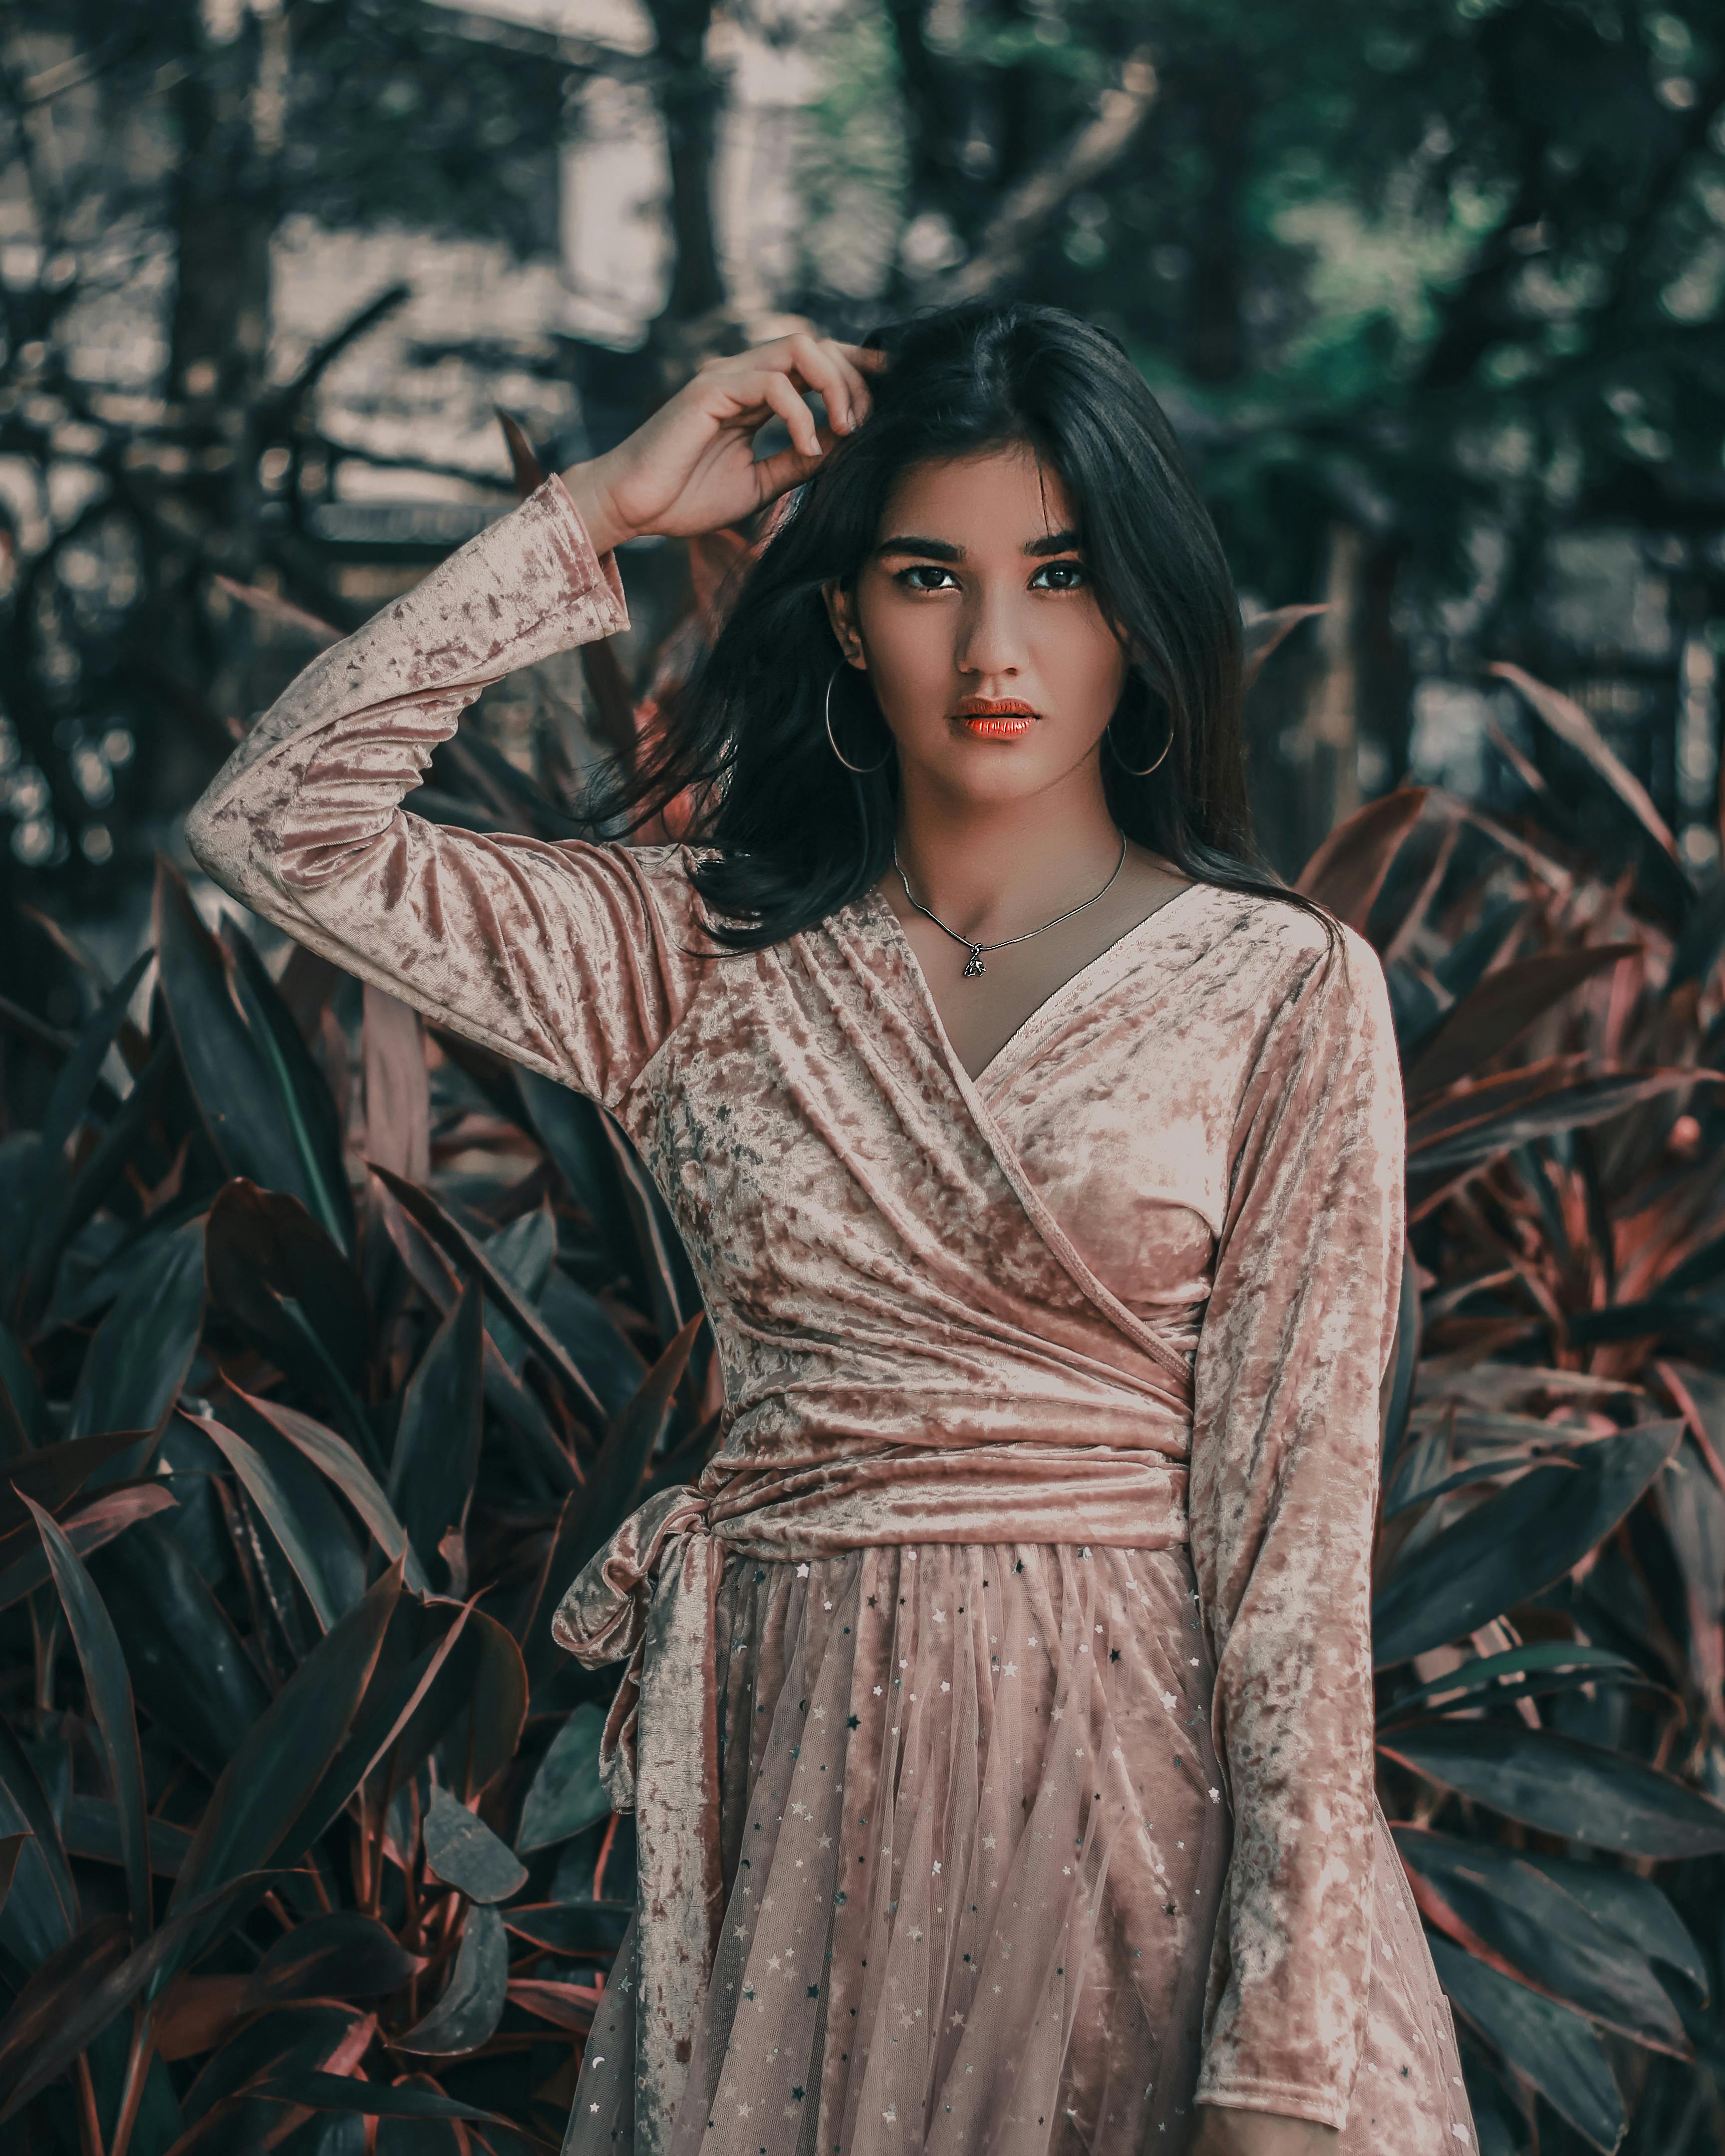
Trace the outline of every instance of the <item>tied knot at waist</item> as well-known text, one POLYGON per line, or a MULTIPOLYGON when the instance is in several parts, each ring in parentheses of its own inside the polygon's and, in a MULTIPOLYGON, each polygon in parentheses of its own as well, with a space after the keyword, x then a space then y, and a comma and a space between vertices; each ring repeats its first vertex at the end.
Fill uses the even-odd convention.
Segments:
POLYGON ((1023 1445, 968 1449, 910 1448, 808 1468, 732 1474, 658 1492, 629 1517, 569 1586, 553 1618, 553 1637, 588 1668, 629 1658, 600 1742, 601 1780, 615 1808, 636 1811, 639 1883, 637 1975, 639 2087, 650 2107, 637 2122, 649 2150, 662 2146, 693 2045, 721 1917, 716 1594, 727 1554, 779 1562, 820 1558, 865 1547, 922 1543, 1063 1544, 1158 1549, 1188 1541, 1186 1465, 1158 1454, 1023 1445))

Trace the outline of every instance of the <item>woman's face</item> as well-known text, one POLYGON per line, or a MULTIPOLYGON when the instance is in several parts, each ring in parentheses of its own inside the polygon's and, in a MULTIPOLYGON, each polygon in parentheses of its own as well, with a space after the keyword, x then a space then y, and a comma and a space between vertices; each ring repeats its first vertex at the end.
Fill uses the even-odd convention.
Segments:
MULTIPOLYGON (((900 479, 879 526, 875 547, 849 593, 829 586, 827 604, 846 660, 865 673, 897 745, 902 777, 970 801, 1003 803, 1044 793, 1093 758, 1126 682, 1127 654, 1101 612, 1072 530, 1071 508, 1058 477, 1024 446, 915 466, 900 479)), ((834 714, 840 747, 856 763, 875 761, 876 747, 853 718, 847 726, 834 714)))

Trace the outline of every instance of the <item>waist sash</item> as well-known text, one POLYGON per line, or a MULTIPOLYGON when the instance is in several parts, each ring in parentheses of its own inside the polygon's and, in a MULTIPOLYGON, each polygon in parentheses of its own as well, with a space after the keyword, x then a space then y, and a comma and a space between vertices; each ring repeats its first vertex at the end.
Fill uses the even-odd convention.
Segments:
POLYGON ((553 1637, 588 1668, 630 1658, 601 1741, 602 1781, 616 1809, 636 1810, 639 1861, 636 2096, 637 2146, 655 2152, 666 2145, 689 2064, 722 1919, 716 1598, 726 1555, 802 1562, 866 1547, 922 1543, 1083 1544, 1157 1550, 1187 1542, 1186 1467, 1159 1455, 1086 1448, 1014 1445, 963 1450, 910 1449, 808 1469, 742 1476, 660 1491, 629 1518, 569 1587, 553 1619, 553 1637))

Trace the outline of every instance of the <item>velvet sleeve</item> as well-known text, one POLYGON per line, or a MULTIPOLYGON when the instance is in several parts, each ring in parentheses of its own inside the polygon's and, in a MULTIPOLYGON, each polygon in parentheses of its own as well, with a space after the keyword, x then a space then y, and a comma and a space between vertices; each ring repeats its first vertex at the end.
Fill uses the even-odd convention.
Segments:
POLYGON ((1370 1974, 1374 1794, 1369 1592, 1379 1454, 1378 1388, 1393 1341, 1403 1248, 1404 1116, 1387 990, 1376 954, 1350 929, 1335 950, 1317 950, 1302 923, 1301 961, 1277 995, 1235 1115, 1228 1205, 1196 1356, 1190 1503, 1194 1564, 1216 1665, 1214 1723, 1234 1815, 1234 1845, 1212 1964, 1199 2101, 1343 2124, 1363 2037, 1370 1974))
POLYGON ((675 852, 472 833, 431 824, 401 807, 464 710, 490 681, 557 652, 629 626, 614 557, 598 557, 566 490, 555 478, 297 676, 231 757, 187 817, 192 854, 222 886, 298 940, 455 1031, 614 1106, 675 1021, 692 980, 686 881, 675 852))

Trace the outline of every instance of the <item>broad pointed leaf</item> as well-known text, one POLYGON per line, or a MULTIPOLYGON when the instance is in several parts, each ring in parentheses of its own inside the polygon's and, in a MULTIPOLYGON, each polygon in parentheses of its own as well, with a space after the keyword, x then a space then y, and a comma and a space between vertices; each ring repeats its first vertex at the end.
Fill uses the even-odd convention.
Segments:
POLYGON ((447 1885, 455 1887, 475 1902, 501 1902, 519 1890, 527 1878, 527 1871, 509 1847, 470 1810, 456 1801, 445 1789, 434 1786, 424 1825, 426 1860, 433 1873, 447 1885))
POLYGON ((1591 719, 1578 703, 1507 661, 1493 661, 1487 670, 1512 684, 1553 734, 1579 752, 1674 864, 1680 859, 1675 839, 1645 788, 1609 747, 1591 719))
POLYGON ((1708 1070, 1681 1069, 1604 1073, 1560 1085, 1500 1114, 1486 1114, 1489 1081, 1461 1102, 1479 1116, 1447 1135, 1426 1141, 1409 1125, 1408 1163, 1409 1176, 1426 1183, 1478 1165, 1520 1145, 1605 1122, 1634 1106, 1670 1092, 1719 1083, 1719 1074, 1708 1070))
POLYGON ((122 1640, 136 1697, 157 1728, 212 1779, 220 1774, 243 1733, 269 1706, 269 1694, 219 1604, 177 1540, 154 1520, 146 1520, 94 1554, 90 1568, 122 1640))
POLYGON ((1437 1936, 1428 1941, 1440 1982, 1458 2011, 1591 2145, 1607 2153, 1616 2150, 1626 2127, 1623 2103, 1599 2041, 1584 2019, 1492 1969, 1447 1939, 1437 1936))
POLYGON ((1433 1036, 1424 1045, 1405 1075, 1409 1099, 1435 1092, 1461 1079, 1478 1076, 1485 1063, 1507 1047, 1548 1009, 1585 981, 1627 958, 1640 955, 1643 946, 1617 942, 1512 961, 1486 976, 1477 988, 1447 1013, 1433 1036))
POLYGON ((1646 1684, 1645 1674, 1636 1663, 1611 1650, 1594 1645, 1544 1641, 1468 1661, 1460 1667, 1397 1697, 1384 1710, 1384 1724, 1460 1704, 1478 1705, 1476 1694, 1484 1693, 1491 1703, 1512 1697, 1532 1696, 1542 1676, 1578 1674, 1588 1681, 1608 1681, 1615 1676, 1646 1684))
POLYGON ((1543 1871, 1589 1911, 1605 1928, 1635 1946, 1646 1958, 1664 1963, 1683 1974, 1704 1997, 1709 1986, 1704 1957, 1666 1896, 1652 1880, 1608 1865, 1529 1851, 1519 1851, 1520 1860, 1543 1871))
POLYGON ((52 1807, 34 1768, 4 1720, 0 1718, 0 1835, 25 1836, 17 1857, 11 1892, 0 1914, 0 1943, 23 1969, 35 1969, 69 1942, 79 1928, 79 1902, 52 1807))
POLYGON ((325 1369, 308 1358, 302 1332, 284 1317, 283 1301, 296 1303, 348 1385, 360 1383, 369 1348, 369 1323, 364 1286, 336 1242, 295 1196, 264 1190, 241 1177, 225 1184, 210 1212, 206 1233, 206 1263, 211 1296, 252 1345, 282 1369, 321 1392, 326 1385, 325 1369))
POLYGON ((232 1466, 305 1590, 321 1630, 327 1634, 339 1620, 344 1607, 325 1575, 319 1550, 265 1461, 244 1440, 213 1418, 203 1418, 194 1425, 215 1445, 232 1466))
POLYGON ((311 1918, 278 1940, 267 1950, 251 1975, 248 1995, 253 2004, 316 1997, 357 1998, 382 1995, 402 1989, 429 1964, 422 1957, 408 1953, 386 1927, 372 1917, 351 1908, 311 1918))
POLYGON ((404 1563, 406 1584, 416 1594, 429 1593, 429 1583, 401 1522, 379 1486, 350 1445, 316 1419, 284 1404, 246 1394, 230 1384, 229 1389, 252 1413, 270 1425, 324 1474, 353 1507, 388 1558, 404 1563))
POLYGON ((234 961, 203 925, 181 875, 164 860, 159 860, 155 896, 156 937, 161 988, 183 1070, 211 1142, 226 1173, 243 1176, 265 1188, 289 1193, 315 1210, 275 1071, 241 1010, 234 982, 234 961))
POLYGON ((261 1717, 244 1734, 212 1797, 175 1888, 172 1907, 177 1909, 228 1877, 255 1869, 281 1848, 347 1734, 377 1661, 385 1629, 400 1590, 400 1572, 393 1568, 314 1649, 261 1717))
POLYGON ((612 1808, 599 1777, 599 1749, 606 1717, 598 1706, 586 1702, 575 1709, 552 1741, 530 1787, 523 1809, 516 1845, 528 1852, 566 1840, 608 1815, 612 1808))
POLYGON ((390 1475, 389 1496, 429 1576, 440 1578, 447 1568, 449 1591, 462 1595, 466 1590, 465 1524, 477 1471, 482 1428, 483 1291, 478 1281, 470 1281, 454 1312, 440 1326, 411 1377, 403 1401, 390 1475))
MULTIPOLYGON (((228 1924, 280 1875, 268 1871, 232 1879, 169 1914, 146 1941, 93 1986, 74 1957, 46 2023, 52 2033, 29 2048, 29 2061, 8 2090, 0 2112, 0 2125, 13 2117, 87 2047, 103 2030, 193 1945, 198 1933, 209 1938, 228 1924)), ((0 2025, 0 2045, 6 2041, 6 2029, 0 2025)))
POLYGON ((118 1813, 133 1939, 140 1943, 152 1928, 152 1900, 146 1825, 147 1803, 131 1684, 114 1624, 86 1568, 55 1522, 40 1507, 31 1506, 83 1671, 90 1712, 100 1732, 118 1813))
MULTIPOLYGON (((155 1432, 165 1423, 190 1368, 202 1327, 204 1286, 202 1219, 187 1221, 167 1239, 156 1263, 136 1270, 91 1341, 80 1367, 67 1434, 73 1438, 117 1430, 155 1432)), ((135 1455, 121 1455, 97 1479, 110 1482, 136 1472, 144 1451, 141 1445, 135 1455)))
POLYGON ((1309 860, 1298 881, 1297 889, 1327 906, 1339 919, 1363 932, 1374 900, 1398 850, 1424 809, 1427 793, 1421 788, 1403 788, 1366 804, 1336 827, 1309 860))
POLYGON ((311 2108, 383 2118, 464 2120, 490 2124, 520 2134, 517 2123, 422 2085, 390 2085, 326 2074, 300 2071, 275 2078, 260 2086, 259 2093, 280 2101, 311 2108))
POLYGON ((1482 1947, 1496 1967, 1632 2041, 1682 2058, 1692 2055, 1677 2011, 1643 1955, 1618 1933, 1607 1928, 1549 1874, 1521 1861, 1518 1853, 1481 1840, 1465 1840, 1400 1825, 1393 1830, 1396 1847, 1413 1876, 1416 1898, 1426 1919, 1477 1953, 1482 1947))
POLYGON ((562 1956, 583 1958, 614 1953, 620 1947, 634 1912, 632 1903, 592 1901, 511 1906, 501 1912, 511 1933, 562 1956))
POLYGON ((1384 1666, 1466 1635, 1563 1577, 1609 1533, 1677 1449, 1684 1425, 1674 1421, 1646 1425, 1573 1450, 1565 1463, 1535 1468, 1421 1546, 1394 1574, 1373 1604, 1374 1659, 1384 1666))
POLYGON ((1725 1851, 1725 1806, 1624 1755, 1520 1723, 1450 1719, 1416 1723, 1379 1733, 1378 1750, 1430 1781, 1543 1832, 1627 1855, 1671 1859, 1725 1851))
POLYGON ((494 1907, 476 1902, 469 1905, 462 1938, 449 1983, 442 1997, 411 2030, 395 2040, 398 2050, 450 2057, 476 2051, 495 2032, 506 2002, 508 1976, 508 1940, 502 1919, 494 1907))
POLYGON ((230 917, 223 924, 223 941, 234 963, 233 988, 260 1057, 270 1071, 297 1159, 308 1209, 345 1253, 353 1249, 354 1220, 344 1161, 341 1131, 326 1081, 309 1052, 293 1016, 251 943, 230 917))

